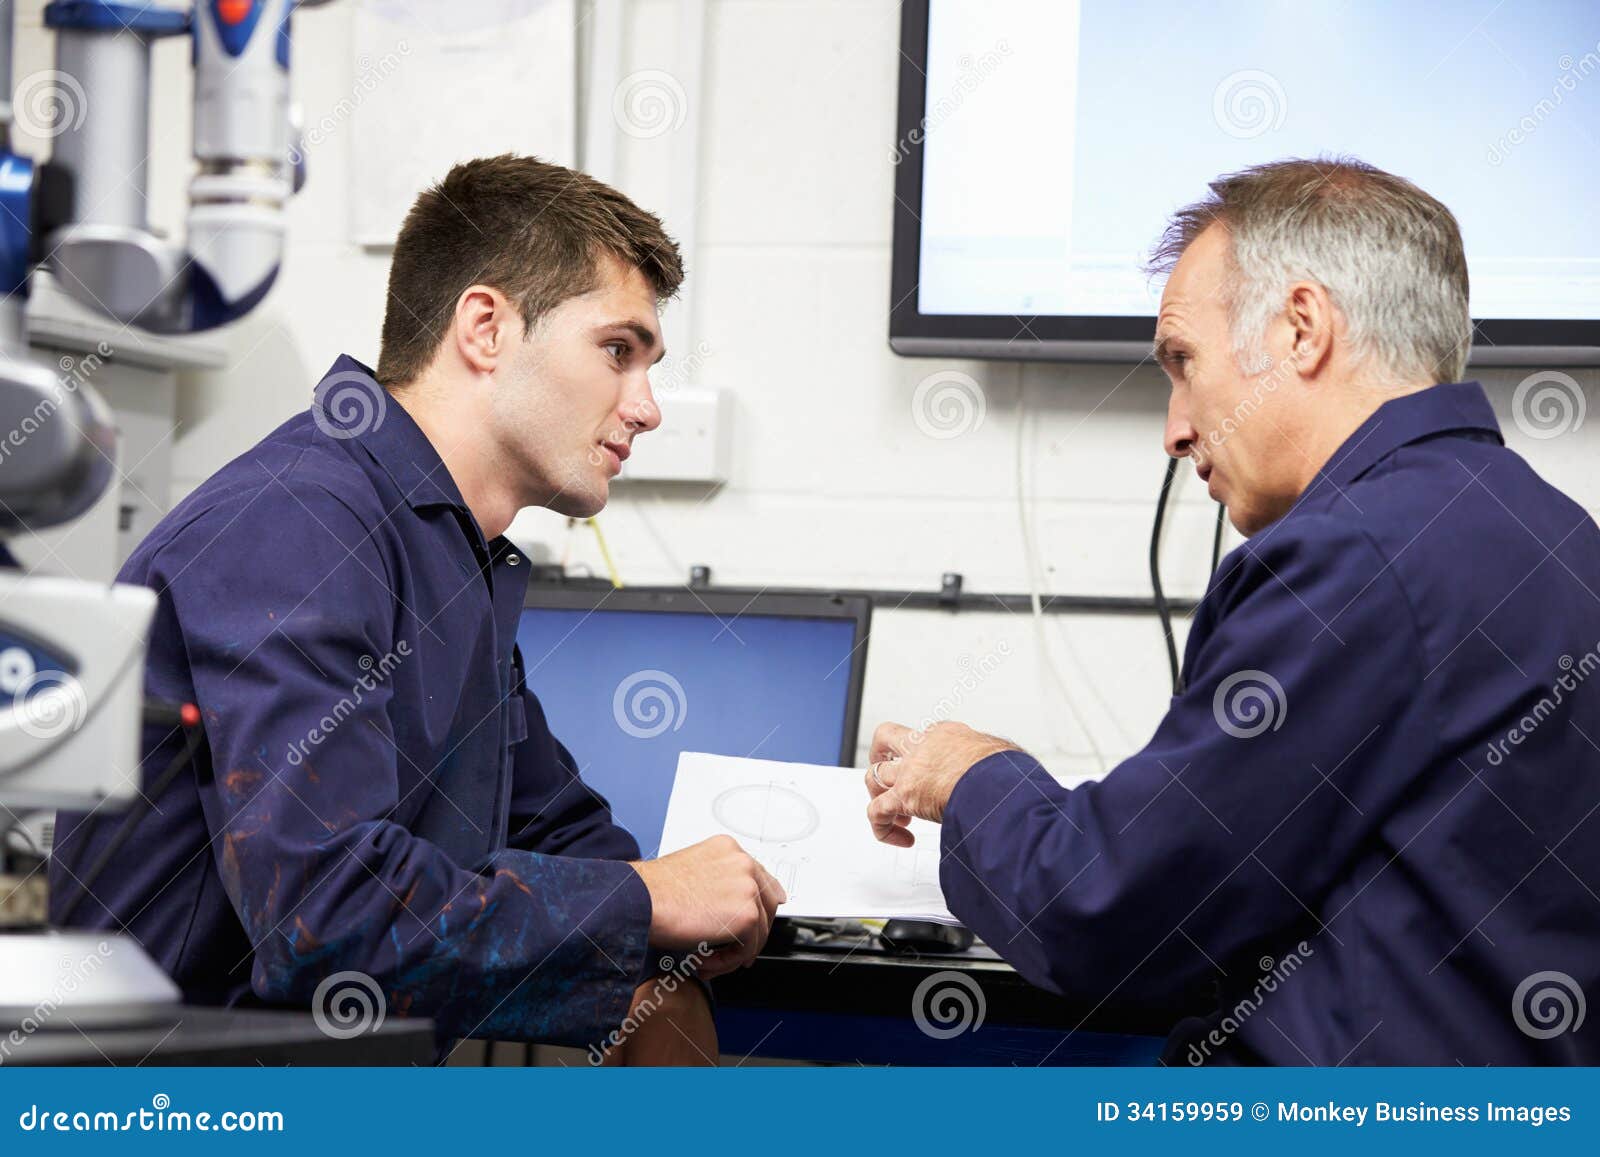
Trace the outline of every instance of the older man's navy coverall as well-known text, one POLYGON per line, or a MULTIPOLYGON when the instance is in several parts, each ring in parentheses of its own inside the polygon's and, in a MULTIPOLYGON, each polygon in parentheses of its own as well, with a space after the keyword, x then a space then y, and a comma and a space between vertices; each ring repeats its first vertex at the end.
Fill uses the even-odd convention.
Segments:
POLYGON ((1099 782, 1065 790, 1028 756, 1005 752, 982 761, 958 782, 943 817, 941 879, 950 908, 1035 983, 1111 1009, 1125 1003, 1190 1010, 1209 986, 1208 1015, 1182 1021, 1168 1043, 1168 1063, 1600 1063, 1600 1024, 1578 1012, 1600 998, 1600 538, 1593 519, 1503 446, 1491 407, 1477 383, 1445 384, 1385 403, 1340 449, 1288 514, 1230 554, 1213 580, 1187 639, 1186 684, 1149 744, 1099 782))
MULTIPOLYGON (((354 359, 340 358, 319 387, 319 406, 292 419, 203 484, 149 534, 119 576, 159 592, 145 687, 151 697, 200 705, 205 736, 195 768, 171 784, 78 909, 75 924, 129 928, 196 1003, 307 1005, 323 978, 348 969, 372 976, 392 1013, 433 1016, 443 1034, 592 1044, 624 1019, 634 989, 654 971, 646 941, 652 910, 645 884, 627 863, 639 849, 585 786, 524 683, 515 637, 529 569, 503 537, 486 542, 434 447, 409 416, 354 359)), ((118 826, 118 817, 63 816, 50 881, 58 913, 118 826)), ((144 783, 149 783, 180 747, 180 736, 156 727, 145 734, 144 783)))

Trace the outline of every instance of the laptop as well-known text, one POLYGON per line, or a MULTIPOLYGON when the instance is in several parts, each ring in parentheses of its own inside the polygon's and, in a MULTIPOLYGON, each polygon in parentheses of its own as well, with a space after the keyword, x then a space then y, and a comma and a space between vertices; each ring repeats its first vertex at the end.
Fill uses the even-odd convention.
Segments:
POLYGON ((679 755, 685 751, 839 766, 855 764, 871 607, 867 598, 817 591, 750 592, 534 585, 527 593, 518 631, 526 684, 540 700, 553 734, 571 750, 583 781, 610 801, 615 820, 635 836, 645 857, 657 854, 679 755))

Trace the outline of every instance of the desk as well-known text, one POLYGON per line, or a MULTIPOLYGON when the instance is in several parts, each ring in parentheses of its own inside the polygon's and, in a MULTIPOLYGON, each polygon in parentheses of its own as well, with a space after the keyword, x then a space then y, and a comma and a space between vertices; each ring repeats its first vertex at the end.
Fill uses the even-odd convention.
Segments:
POLYGON ((20 1045, 10 1046, 4 1065, 124 1066, 335 1065, 434 1065, 435 1037, 430 1021, 389 1019, 377 1030, 345 1040, 330 1039, 317 1025, 314 1016, 295 1012, 186 1007, 177 1010, 175 1023, 114 1029, 92 1028, 80 1031, 55 1025, 25 1037, 20 1045))
POLYGON ((1035 988, 1001 960, 973 955, 900 956, 848 947, 843 950, 799 949, 762 955, 754 966, 715 980, 717 1025, 723 1053, 827 1062, 935 1066, 958 1065, 1149 1065, 1157 1062, 1169 1024, 1134 1011, 1094 1009, 1035 988), (944 1009, 954 1015, 959 996, 980 993, 984 1016, 979 1027, 940 1039, 925 1033, 912 1016, 919 988, 926 981, 930 986, 924 997, 944 990, 954 997, 944 1009), (942 973, 954 973, 959 979, 930 980, 942 973))

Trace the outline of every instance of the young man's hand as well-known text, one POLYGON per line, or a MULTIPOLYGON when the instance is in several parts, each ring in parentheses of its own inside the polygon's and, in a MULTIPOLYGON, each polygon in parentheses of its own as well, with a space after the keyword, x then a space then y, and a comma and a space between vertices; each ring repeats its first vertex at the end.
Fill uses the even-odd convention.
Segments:
POLYGON ((714 946, 715 951, 699 963, 699 976, 709 978, 752 963, 767 939, 776 908, 788 898, 782 886, 730 836, 719 835, 655 860, 634 862, 633 866, 648 889, 653 907, 649 941, 654 948, 676 950, 697 948, 702 943, 714 946))
POLYGON ((870 800, 866 811, 876 839, 895 846, 910 847, 915 841, 907 826, 913 817, 941 823, 944 809, 958 781, 977 762, 1001 751, 1018 749, 1009 741, 984 734, 956 722, 940 722, 920 732, 889 721, 876 728, 870 752, 870 765, 864 777, 870 800))

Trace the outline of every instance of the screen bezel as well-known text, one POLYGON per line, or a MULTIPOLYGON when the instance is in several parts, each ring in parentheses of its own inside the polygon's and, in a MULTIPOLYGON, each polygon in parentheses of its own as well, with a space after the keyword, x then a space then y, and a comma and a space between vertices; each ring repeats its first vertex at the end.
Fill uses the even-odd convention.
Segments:
MULTIPOLYGON (((930 0, 904 0, 902 7, 896 152, 901 158, 896 168, 889 328, 891 349, 904 356, 948 356, 1011 360, 1068 361, 1140 361, 1148 359, 1155 325, 1153 317, 1085 315, 1016 316, 919 313, 916 299, 919 282, 924 149, 920 130, 925 111, 930 0)), ((1474 319, 1474 338, 1469 365, 1600 365, 1600 320, 1552 319, 1474 319)))
POLYGON ((747 616, 850 621, 854 625, 839 766, 854 766, 858 744, 867 647, 870 636, 871 602, 866 597, 827 592, 757 592, 696 590, 688 587, 602 587, 544 586, 531 584, 524 597, 523 610, 566 610, 650 612, 710 615, 731 620, 747 616))

